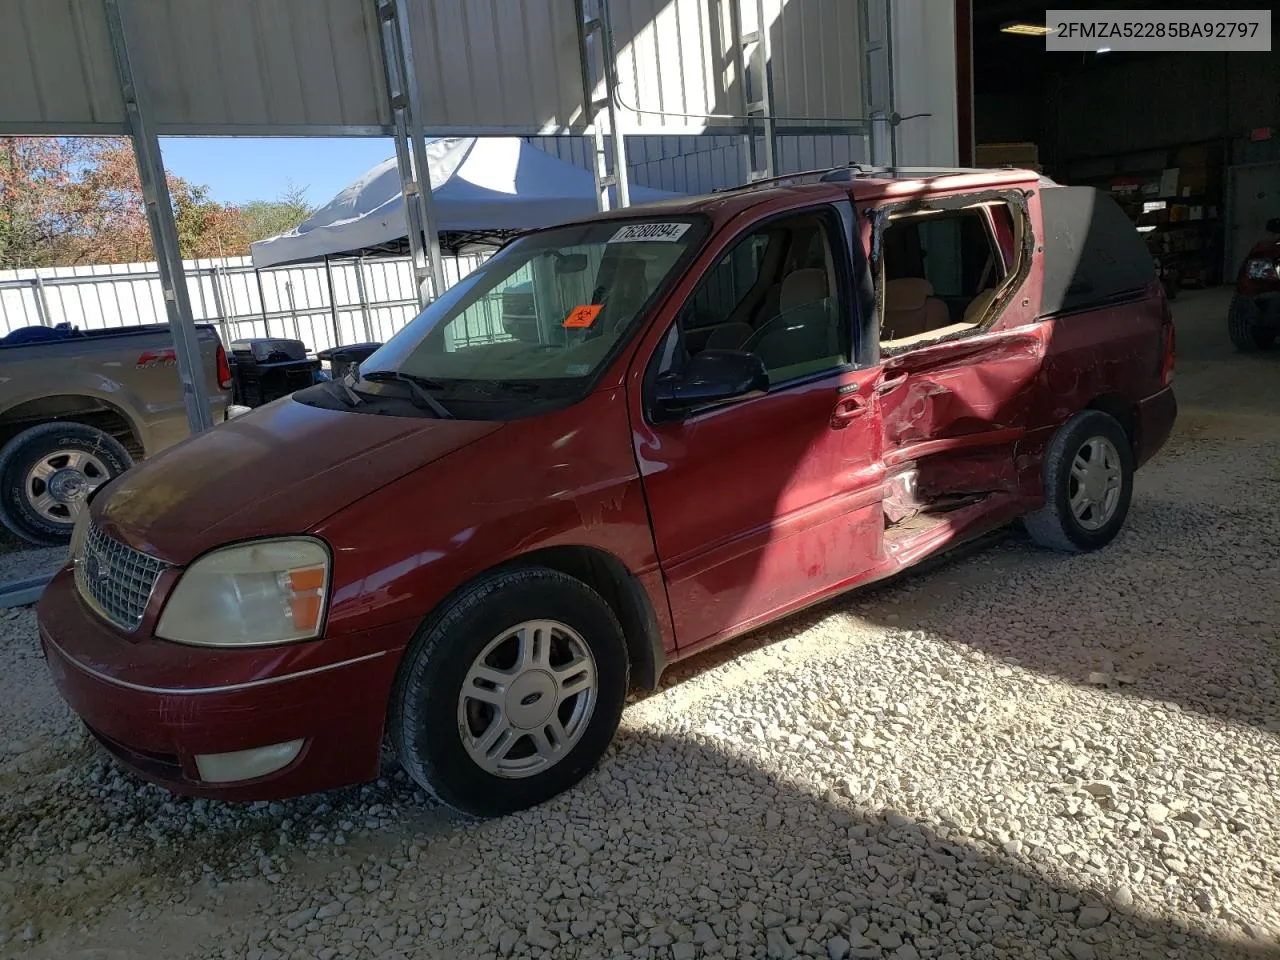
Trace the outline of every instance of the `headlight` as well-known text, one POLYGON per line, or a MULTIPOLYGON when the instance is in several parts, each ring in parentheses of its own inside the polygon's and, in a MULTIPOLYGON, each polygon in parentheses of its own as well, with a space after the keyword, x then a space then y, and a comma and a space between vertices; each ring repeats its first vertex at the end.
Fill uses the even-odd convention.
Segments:
POLYGON ((183 573, 161 615, 155 634, 166 640, 203 646, 245 646, 280 643, 316 638, 321 632, 327 601, 330 560, 329 550, 322 542, 306 537, 249 542, 220 548, 200 558, 183 573))
POLYGON ((1272 261, 1256 259, 1249 261, 1247 267, 1247 276, 1252 279, 1275 280, 1280 278, 1277 264, 1272 261))
POLYGON ((69 546, 69 559, 74 565, 83 555, 89 529, 91 524, 89 504, 85 504, 80 510, 75 519, 72 530, 69 546))

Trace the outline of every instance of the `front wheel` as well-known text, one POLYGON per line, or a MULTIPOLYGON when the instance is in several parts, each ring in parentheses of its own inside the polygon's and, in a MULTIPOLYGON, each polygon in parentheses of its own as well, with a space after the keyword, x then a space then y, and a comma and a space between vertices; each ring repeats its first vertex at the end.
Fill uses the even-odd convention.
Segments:
POLYGON ((1247 297, 1233 296, 1228 313, 1228 332, 1233 345, 1241 352, 1253 352, 1266 349, 1276 340, 1276 333, 1261 329, 1258 324, 1258 308, 1255 302, 1247 297))
POLYGON ((607 748, 619 723, 628 685, 628 658, 622 630, 611 608, 594 590, 572 577, 550 569, 532 568, 497 572, 471 585, 425 626, 405 654, 392 695, 389 722, 392 744, 406 772, 427 792, 450 807, 475 816, 498 816, 536 805, 573 786, 589 772, 607 748))
POLYGON ((1056 433, 1046 449, 1043 465, 1045 504, 1039 511, 1024 518, 1024 525, 1032 539, 1041 546, 1067 552, 1081 552, 1099 549, 1113 540, 1125 522, 1132 495, 1134 470, 1134 458, 1129 440, 1120 424, 1112 417, 1100 411, 1088 410, 1074 415, 1056 433))

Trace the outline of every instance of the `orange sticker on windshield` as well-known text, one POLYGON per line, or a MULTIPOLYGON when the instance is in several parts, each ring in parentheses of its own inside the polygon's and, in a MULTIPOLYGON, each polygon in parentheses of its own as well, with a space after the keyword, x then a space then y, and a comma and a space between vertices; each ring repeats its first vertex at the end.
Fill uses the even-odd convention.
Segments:
POLYGON ((598 304, 579 305, 571 311, 563 322, 562 327, 572 329, 584 329, 593 326, 604 305, 598 304))

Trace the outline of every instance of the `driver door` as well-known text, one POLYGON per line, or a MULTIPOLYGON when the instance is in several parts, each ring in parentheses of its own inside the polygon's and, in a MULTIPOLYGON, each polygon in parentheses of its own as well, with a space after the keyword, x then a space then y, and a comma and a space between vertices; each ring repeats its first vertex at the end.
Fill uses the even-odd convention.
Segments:
POLYGON ((678 646, 683 650, 714 642, 800 607, 865 572, 877 561, 883 531, 879 416, 873 393, 879 368, 858 366, 854 340, 856 315, 849 244, 853 210, 830 204, 787 212, 746 226, 707 270, 655 347, 636 361, 645 364, 645 395, 632 399, 635 450, 649 506, 656 549, 666 581, 678 646), (723 403, 665 421, 651 403, 655 378, 677 371, 687 357, 709 348, 749 351, 761 358, 771 379, 767 394, 723 403))

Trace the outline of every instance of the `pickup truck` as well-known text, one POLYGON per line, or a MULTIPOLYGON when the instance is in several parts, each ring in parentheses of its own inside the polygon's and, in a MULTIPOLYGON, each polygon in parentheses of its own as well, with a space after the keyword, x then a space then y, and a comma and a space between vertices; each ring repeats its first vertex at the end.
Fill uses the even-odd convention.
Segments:
POLYGON ((1280 217, 1266 222, 1267 237, 1258 241, 1240 266, 1233 295, 1228 312, 1228 333, 1236 349, 1242 352, 1253 352, 1271 347, 1280 337, 1280 217))
MULTIPOLYGON (((153 455, 187 437, 190 432, 168 325, 154 324, 86 331, 70 328, 21 328, 0 339, 0 521, 17 537, 39 546, 66 543, 90 492, 128 469, 136 460, 153 455)), ((214 422, 224 419, 232 374, 216 328, 202 324, 198 328, 214 422)))
POLYGON ((1099 550, 1125 524, 1136 470, 1163 446, 1175 422, 1173 322, 1151 257, 1132 223, 1105 193, 1056 185, 1029 171, 892 171, 846 168, 674 202, 628 208, 520 236, 449 290, 348 375, 274 401, 143 464, 102 491, 79 518, 67 564, 46 589, 37 611, 43 648, 56 687, 107 749, 132 771, 182 793, 238 800, 275 799, 376 778, 386 737, 411 778, 446 804, 475 815, 496 815, 534 805, 575 784, 608 748, 631 687, 654 688, 665 665, 840 593, 890 576, 957 544, 1020 520, 1035 542, 1064 552, 1099 550), (506 288, 530 280, 536 331, 481 333, 506 288))

